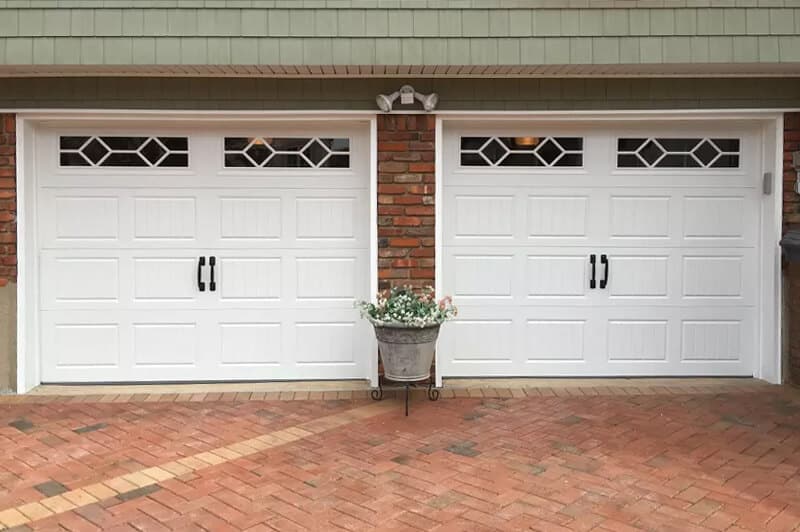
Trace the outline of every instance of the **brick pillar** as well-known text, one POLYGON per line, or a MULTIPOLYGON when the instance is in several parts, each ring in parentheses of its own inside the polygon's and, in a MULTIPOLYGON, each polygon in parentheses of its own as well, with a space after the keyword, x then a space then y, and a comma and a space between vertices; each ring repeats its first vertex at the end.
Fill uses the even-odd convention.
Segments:
POLYGON ((387 114, 378 116, 378 246, 379 288, 384 289, 397 285, 432 286, 434 282, 434 190, 434 159, 435 117, 431 115, 403 115, 387 114))
MULTIPOLYGON (((785 331, 788 337, 788 343, 787 380, 796 384, 800 384, 800 263, 789 263, 783 261, 784 288, 785 331)), ((796 171, 792 164, 792 152, 800 150, 800 113, 787 113, 784 118, 784 153, 783 176, 783 223, 784 233, 790 229, 800 229, 800 197, 794 190, 796 171)))
POLYGON ((0 392, 13 389, 16 381, 16 283, 17 277, 16 176, 16 149, 15 114, 0 114, 0 392))
POLYGON ((5 286, 10 282, 16 282, 17 272, 16 239, 16 168, 15 147, 16 142, 15 123, 15 116, 11 114, 0 115, 0 286, 5 286))

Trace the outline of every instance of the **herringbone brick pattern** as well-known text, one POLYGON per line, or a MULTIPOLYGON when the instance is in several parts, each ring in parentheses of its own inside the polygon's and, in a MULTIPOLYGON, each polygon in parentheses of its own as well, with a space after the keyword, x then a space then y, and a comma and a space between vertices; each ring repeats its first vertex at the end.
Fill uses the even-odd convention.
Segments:
POLYGON ((21 529, 50 530, 578 530, 796 530, 800 521, 800 394, 775 388, 755 393, 446 398, 434 403, 416 399, 406 419, 398 402, 388 409, 365 412, 366 401, 294 401, 11 404, 0 406, 2 510, 45 498, 42 489, 69 489, 211 449, 285 428, 298 439, 260 451, 242 453, 135 489, 96 493, 72 504, 77 507, 28 522, 21 529))
POLYGON ((25 404, 12 407, 0 407, 0 504, 0 510, 42 497, 34 486, 50 480, 74 488, 252 437, 268 431, 274 431, 338 411, 344 411, 352 402, 322 401, 292 401, 294 402, 132 403, 25 404), (24 425, 18 430, 21 421, 32 426, 24 425))

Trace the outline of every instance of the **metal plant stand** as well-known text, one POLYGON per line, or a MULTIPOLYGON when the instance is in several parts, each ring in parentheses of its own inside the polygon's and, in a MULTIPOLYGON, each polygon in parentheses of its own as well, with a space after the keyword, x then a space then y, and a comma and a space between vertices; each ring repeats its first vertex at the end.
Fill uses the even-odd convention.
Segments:
POLYGON ((404 388, 405 394, 404 398, 405 402, 405 416, 408 416, 409 408, 409 400, 410 388, 420 386, 427 386, 426 394, 429 401, 437 401, 440 396, 440 391, 434 387, 435 383, 435 379, 433 375, 429 375, 427 379, 416 381, 392 381, 383 375, 379 375, 378 382, 378 388, 371 390, 371 398, 376 401, 382 400, 384 393, 384 382, 389 381, 401 385, 390 387, 395 390, 400 388, 404 388))

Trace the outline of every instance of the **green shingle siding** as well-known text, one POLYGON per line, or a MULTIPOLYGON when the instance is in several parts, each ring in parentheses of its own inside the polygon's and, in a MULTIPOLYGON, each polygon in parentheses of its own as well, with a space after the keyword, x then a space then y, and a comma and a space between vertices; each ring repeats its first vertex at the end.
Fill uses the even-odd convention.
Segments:
POLYGON ((146 64, 150 61, 159 64, 355 64, 484 65, 656 63, 753 62, 773 63, 797 61, 800 30, 800 0, 717 1, 715 7, 702 0, 650 0, 647 5, 675 7, 625 8, 626 2, 584 0, 583 7, 526 9, 521 1, 466 0, 457 3, 440 0, 362 2, 354 0, 299 0, 295 2, 272 0, 230 0, 136 1, 100 0, 94 3, 62 0, 58 9, 48 0, 38 0, 36 8, 22 8, 23 1, 0 0, 0 64, 146 64), (512 6, 508 9, 479 7, 499 5, 512 6), (106 5, 91 10, 90 5, 106 5))
POLYGON ((43 64, 40 58, 53 57, 53 64, 147 64, 155 52, 156 64, 302 64, 442 65, 496 64, 509 65, 568 64, 707 63, 797 62, 800 51, 800 36, 763 37, 751 36, 714 36, 710 37, 631 37, 619 38, 597 37, 504 39, 484 38, 419 39, 415 38, 320 38, 314 39, 284 38, 166 37, 151 38, 49 37, 0 39, 0 64, 43 64))
POLYGON ((778 8, 743 9, 739 8, 609 9, 390 9, 380 10, 354 9, 188 9, 129 8, 27 9, 0 8, 2 36, 130 36, 145 35, 174 36, 240 36, 245 32, 252 36, 332 37, 341 36, 381 37, 386 36, 449 37, 604 36, 649 35, 770 35, 792 34, 797 31, 794 22, 798 9, 778 8))

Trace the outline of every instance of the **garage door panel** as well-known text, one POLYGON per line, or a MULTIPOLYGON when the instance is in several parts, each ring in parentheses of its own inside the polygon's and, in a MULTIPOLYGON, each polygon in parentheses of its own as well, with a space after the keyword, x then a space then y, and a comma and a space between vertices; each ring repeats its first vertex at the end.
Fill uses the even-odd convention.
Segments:
POLYGON ((588 297, 590 273, 590 264, 585 254, 576 253, 571 251, 558 253, 557 249, 553 254, 543 255, 526 255, 525 284, 527 288, 526 295, 529 300, 560 298, 577 299, 584 299, 588 297))
POLYGON ((647 363, 657 361, 663 363, 663 374, 685 375, 691 373, 692 369, 706 368, 700 374, 709 375, 722 371, 735 375, 752 375, 752 353, 757 349, 755 311, 752 307, 735 307, 723 308, 715 307, 686 306, 678 309, 627 307, 612 307, 604 320, 607 340, 607 361, 617 367, 627 363, 632 367, 625 370, 630 372, 637 367, 641 369, 652 367, 647 363))
POLYGON ((283 258, 281 254, 269 255, 232 256, 229 252, 222 252, 217 258, 218 268, 216 272, 218 296, 220 304, 224 305, 267 304, 280 304, 283 293, 283 258))
POLYGON ((532 248, 459 247, 449 249, 443 261, 448 275, 444 280, 444 291, 453 295, 457 304, 462 306, 518 304, 522 306, 591 304, 597 306, 610 306, 620 304, 643 306, 655 304, 681 305, 750 306, 756 303, 756 264, 754 256, 736 248, 704 250, 700 253, 672 248, 615 250, 607 255, 609 274, 607 288, 599 289, 599 282, 605 278, 605 268, 601 261, 601 255, 591 248, 573 248, 557 247, 540 250, 532 248), (594 253, 596 258, 595 273, 596 289, 590 289, 591 267, 589 256, 594 253))
POLYGON ((504 151, 494 145, 483 162, 473 155, 488 147, 473 140, 462 144, 460 136, 498 138, 512 151, 524 151, 557 134, 532 123, 474 123, 446 127, 443 179, 443 292, 453 294, 460 311, 459 319, 443 333, 439 356, 445 375, 639 376, 644 375, 752 375, 756 351, 760 209, 760 137, 753 129, 697 124, 690 127, 670 123, 615 127, 597 124, 569 132, 583 139, 583 166, 569 169, 533 162, 529 168, 504 165, 504 151), (597 288, 590 288, 590 255, 596 256, 595 275, 597 288), (464 159, 462 147, 472 152, 464 159))
POLYGON ((61 187, 41 189, 41 209, 53 215, 42 217, 39 231, 42 249, 57 248, 197 248, 200 234, 204 245, 217 248, 295 248, 366 249, 369 244, 369 225, 363 222, 370 217, 366 188, 348 190, 311 189, 307 190, 242 190, 234 193, 229 189, 195 189, 191 192, 163 188, 144 191, 129 188, 102 188, 90 189, 61 187))
POLYGON ((194 302, 199 295, 195 278, 198 260, 193 256, 181 256, 176 254, 172 256, 161 256, 157 257, 139 256, 132 256, 133 268, 133 304, 148 305, 157 305, 161 303, 194 302))
POLYGON ((456 252, 444 258, 452 274, 447 286, 455 299, 469 303, 482 302, 490 304, 495 303, 506 303, 514 297, 514 288, 519 282, 519 257, 509 253, 483 251, 479 248, 464 253, 456 252))
POLYGON ((611 212, 609 238, 667 239, 670 237, 670 207, 671 197, 667 195, 639 195, 635 196, 612 193, 609 199, 611 212))
MULTIPOLYGON (((669 270, 670 254, 643 253, 623 254, 623 252, 616 251, 608 257, 610 271, 607 288, 609 299, 642 298, 651 298, 666 299, 670 298, 669 287, 669 270)), ((601 275, 605 276, 604 271, 601 275)))
POLYGON ((133 201, 134 226, 133 237, 134 241, 156 239, 163 241, 178 240, 195 240, 197 232, 197 197, 193 195, 173 196, 158 196, 154 195, 145 197, 141 196, 135 197, 133 201))
POLYGON ((196 366, 200 361, 198 350, 198 345, 202 340, 198 337, 200 333, 197 322, 187 320, 176 316, 168 322, 162 321, 139 321, 132 324, 133 348, 133 366, 138 367, 183 366, 196 366))
POLYGON ((53 194, 48 197, 45 204, 54 214, 48 228, 48 238, 70 244, 76 241, 84 240, 97 241, 116 241, 119 237, 119 198, 114 196, 106 196, 90 195, 78 192, 57 194, 53 194))
POLYGON ((707 252, 686 254, 682 256, 683 281, 681 289, 683 301, 693 300, 723 304, 727 302, 735 304, 754 304, 758 286, 757 278, 757 264, 752 253, 746 253, 739 250, 721 250, 715 253, 707 252))
POLYGON ((530 239, 548 239, 561 238, 576 239, 587 238, 589 234, 590 208, 591 202, 590 196, 574 191, 557 193, 553 192, 548 193, 529 191, 526 200, 526 231, 525 238, 530 239))
POLYGON ((39 191, 39 208, 50 215, 43 216, 38 220, 40 244, 41 248, 58 247, 116 247, 120 242, 121 221, 122 213, 121 200, 116 190, 87 190, 66 188, 64 189, 43 189, 39 191))
POLYGON ((687 195, 683 199, 684 212, 683 225, 683 236, 687 239, 744 239, 752 234, 746 236, 746 228, 752 225, 752 221, 741 215, 747 212, 746 205, 747 197, 743 194, 738 195, 716 196, 687 195))
POLYGON ((360 378, 366 370, 365 352, 375 352, 370 328, 353 308, 338 310, 225 310, 210 314, 204 310, 154 311, 143 314, 136 311, 104 311, 42 312, 41 339, 43 382, 176 381, 246 379, 281 380, 285 379, 360 378))
POLYGON ((584 361, 587 355, 586 345, 587 327, 587 319, 563 319, 541 318, 536 319, 528 318, 525 323, 525 363, 532 362, 555 361, 584 361))
POLYGON ((496 246, 519 245, 544 246, 583 245, 590 241, 594 247, 641 246, 720 247, 751 246, 756 242, 759 224, 757 213, 744 207, 760 199, 754 188, 724 189, 699 188, 695 190, 659 187, 643 193, 642 188, 621 187, 602 189, 533 187, 529 184, 518 189, 445 186, 444 225, 445 246, 496 246))
POLYGON ((514 358, 516 350, 515 340, 516 336, 514 321, 510 318, 503 318, 499 317, 487 318, 473 317, 475 318, 463 318, 453 322, 448 333, 452 349, 457 355, 451 359, 454 364, 488 365, 510 363, 514 358))
POLYGON ((342 241, 355 240, 361 232, 359 225, 359 202, 357 197, 353 196, 327 197, 302 196, 295 198, 295 237, 300 241, 315 240, 337 240, 342 241))
POLYGON ((110 322, 95 321, 91 323, 54 323, 45 329, 48 334, 44 334, 43 349, 45 354, 52 354, 53 365, 59 368, 114 368, 119 366, 120 358, 120 339, 119 324, 110 322))
POLYGON ((219 239, 227 244, 243 240, 252 241, 279 241, 282 235, 283 219, 282 211, 283 207, 282 197, 262 194, 254 196, 232 196, 219 195, 219 239))
POLYGON ((669 352, 668 339, 668 319, 657 319, 645 320, 638 318, 636 319, 619 319, 609 320, 607 324, 608 341, 607 348, 607 356, 609 361, 627 361, 636 362, 644 360, 649 361, 667 361, 667 356, 669 352))
POLYGON ((40 302, 45 309, 59 306, 71 306, 84 307, 96 305, 118 305, 120 301, 120 261, 118 257, 103 253, 87 254, 83 256, 75 256, 71 254, 52 253, 42 256, 41 267, 42 282, 40 294, 40 302))
POLYGON ((592 198, 585 192, 556 188, 520 188, 516 190, 496 187, 486 190, 479 187, 462 187, 445 188, 445 211, 443 217, 445 229, 445 245, 453 246, 474 245, 482 246, 533 245, 555 245, 579 242, 588 238, 595 229, 591 219, 592 198))
POLYGON ((220 351, 220 365, 227 367, 251 368, 265 366, 279 366, 284 363, 283 336, 283 324, 279 321, 275 322, 267 321, 262 318, 254 321, 232 321, 219 323, 220 351))
MULTIPOLYGON (((355 300, 369 298, 370 226, 368 133, 365 125, 327 123, 291 126, 270 122, 253 135, 269 138, 319 137, 349 138, 349 168, 291 168, 291 156, 280 159, 285 167, 223 168, 223 137, 234 133, 201 129, 188 134, 188 167, 175 169, 158 167, 120 168, 98 163, 83 167, 58 167, 60 130, 42 131, 35 146, 43 164, 37 164, 37 208, 41 356, 43 382, 93 382, 364 378, 368 353, 375 353, 372 331, 353 306, 355 300), (215 258, 213 291, 211 284, 211 257, 215 258), (199 258, 206 258, 198 280, 199 258)), ((112 129, 93 128, 88 132, 69 131, 90 138, 111 134, 112 129)), ((81 157, 74 148, 63 161, 81 157)), ((150 129, 146 137, 164 133, 150 129)))
POLYGON ((474 191, 469 193, 455 194, 452 201, 453 209, 452 215, 453 229, 453 234, 456 239, 494 238, 510 239, 515 237, 515 223, 516 200, 514 195, 486 194, 479 191, 474 191))
MULTIPOLYGON (((505 305, 511 302, 521 305, 540 305, 563 304, 563 299, 579 305, 592 302, 594 291, 588 287, 591 276, 590 255, 594 250, 587 248, 554 247, 550 248, 522 247, 448 247, 443 261, 445 268, 451 274, 443 279, 445 292, 451 294, 460 306, 489 305, 505 305)), ((599 256, 596 260, 596 280, 601 278, 599 256)))

